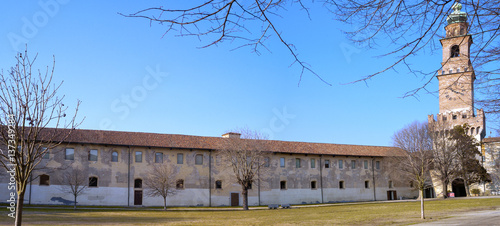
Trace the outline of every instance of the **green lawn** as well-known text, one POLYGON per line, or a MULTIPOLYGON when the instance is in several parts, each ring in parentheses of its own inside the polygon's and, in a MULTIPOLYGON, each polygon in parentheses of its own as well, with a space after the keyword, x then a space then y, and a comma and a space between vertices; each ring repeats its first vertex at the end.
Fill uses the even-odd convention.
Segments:
MULTIPOLYGON (((107 209, 77 210, 62 208, 49 208, 45 207, 25 209, 23 222, 28 225, 101 225, 105 224, 112 225, 161 225, 165 224, 198 225, 252 225, 273 224, 292 225, 301 224, 305 225, 320 224, 337 225, 341 224, 358 225, 366 225, 407 224, 432 221, 445 218, 451 215, 466 211, 493 209, 500 208, 500 198, 488 198, 484 199, 454 199, 427 201, 426 206, 427 219, 423 221, 419 219, 420 202, 372 203, 339 205, 288 209, 268 210, 251 210, 247 211, 231 210, 224 208, 209 208, 202 210, 180 210, 175 208, 165 211, 154 209, 121 209, 111 208, 107 209)), ((13 219, 8 217, 4 206, 0 212, 0 224, 9 225, 13 224, 13 219)))

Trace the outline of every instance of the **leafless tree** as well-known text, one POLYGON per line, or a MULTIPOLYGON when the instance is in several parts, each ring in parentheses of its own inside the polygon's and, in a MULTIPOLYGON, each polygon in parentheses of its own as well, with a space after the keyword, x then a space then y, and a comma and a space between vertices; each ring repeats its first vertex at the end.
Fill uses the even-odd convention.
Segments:
POLYGON ((66 193, 72 194, 74 198, 74 209, 76 209, 77 205, 77 197, 85 192, 86 189, 88 188, 89 178, 86 172, 79 168, 75 167, 76 168, 66 169, 62 177, 62 183, 61 183, 64 187, 61 188, 61 192, 62 191, 66 193))
POLYGON ((453 178, 457 172, 456 157, 456 153, 453 147, 452 143, 449 139, 449 130, 447 130, 448 124, 435 122, 435 123, 429 125, 429 130, 431 131, 431 135, 433 143, 433 164, 432 171, 435 177, 441 182, 442 188, 442 197, 447 199, 448 195, 448 186, 453 178))
POLYGON ((153 197, 162 197, 164 204, 164 210, 166 210, 166 202, 167 196, 171 196, 176 194, 177 190, 176 189, 176 181, 175 177, 177 173, 175 169, 170 165, 166 163, 160 164, 154 164, 149 171, 147 176, 143 182, 146 187, 146 195, 153 197))
POLYGON ((266 163, 265 157, 269 154, 266 150, 267 142, 267 138, 263 135, 255 131, 253 131, 247 128, 237 129, 232 132, 226 134, 226 138, 221 142, 219 150, 221 153, 222 158, 227 165, 232 168, 238 184, 241 185, 243 202, 243 210, 248 210, 248 189, 250 189, 253 183, 258 179, 259 171, 266 163))
MULTIPOLYGON (((381 69, 352 82, 366 81, 388 70, 406 68, 411 73, 422 78, 423 84, 405 94, 405 96, 415 96, 418 92, 428 90, 427 86, 436 75, 436 71, 440 69, 440 65, 429 71, 423 71, 411 64, 414 57, 422 53, 427 54, 441 48, 436 40, 443 37, 445 22, 456 0, 423 1, 406 1, 402 0, 390 1, 376 0, 372 1, 356 0, 327 0, 323 1, 283 0, 278 1, 268 0, 243 1, 239 0, 205 0, 200 2, 186 2, 185 8, 159 7, 146 8, 123 16, 142 18, 166 25, 165 33, 178 32, 180 36, 206 37, 210 40, 204 47, 220 44, 224 41, 240 40, 244 43, 237 47, 250 47, 258 54, 260 48, 268 49, 265 44, 273 36, 282 43, 302 69, 301 78, 304 71, 308 71, 321 78, 299 57, 293 44, 286 41, 286 35, 278 24, 287 10, 298 8, 304 12, 304 19, 311 19, 310 8, 315 4, 322 4, 338 21, 350 25, 351 30, 345 31, 349 39, 368 48, 383 48, 386 52, 380 56, 395 58, 393 62, 381 69)), ((462 8, 467 13, 471 33, 474 37, 471 57, 482 88, 490 94, 484 101, 484 106, 492 112, 500 110, 498 102, 500 97, 499 86, 500 80, 498 62, 500 50, 498 39, 500 27, 497 18, 500 12, 497 2, 492 0, 479 1, 461 0, 462 8), (493 90, 495 95, 491 95, 493 90)))
POLYGON ((62 143, 72 130, 81 123, 75 121, 80 101, 77 102, 73 116, 66 117, 67 106, 63 103, 64 97, 57 96, 57 91, 63 83, 54 84, 53 78, 55 59, 51 70, 40 71, 33 68, 36 58, 31 59, 26 51, 15 56, 17 63, 5 74, 2 69, 0 76, 0 124, 1 144, 9 150, 2 150, 0 154, 0 165, 9 171, 15 171, 17 198, 16 225, 21 225, 25 191, 33 171, 41 161, 43 156, 49 149, 53 149, 62 143), (58 128, 69 128, 69 130, 58 130, 58 128))
POLYGON ((400 155, 394 156, 392 161, 396 163, 397 170, 401 173, 401 178, 408 178, 420 192, 421 208, 421 218, 425 220, 424 207, 424 190, 429 187, 428 183, 430 180, 430 176, 429 171, 433 162, 432 151, 432 141, 428 131, 427 123, 417 122, 413 122, 394 134, 393 141, 394 146, 401 149, 400 155))
POLYGON ((479 161, 478 158, 481 154, 478 149, 480 146, 473 137, 467 135, 465 131, 469 131, 469 127, 466 123, 465 125, 458 125, 453 128, 450 132, 450 140, 452 141, 454 150, 456 154, 457 166, 458 169, 457 174, 459 176, 464 180, 465 189, 468 197, 470 194, 470 190, 469 188, 470 184, 482 182, 490 179, 488 174, 479 161))

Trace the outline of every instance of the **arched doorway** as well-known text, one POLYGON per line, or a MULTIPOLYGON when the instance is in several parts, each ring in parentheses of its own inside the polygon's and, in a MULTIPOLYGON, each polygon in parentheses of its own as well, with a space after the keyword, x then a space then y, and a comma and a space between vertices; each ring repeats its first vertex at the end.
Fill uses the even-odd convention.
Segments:
POLYGON ((453 180, 452 185, 452 190, 455 194, 455 197, 463 197, 467 196, 466 190, 465 187, 464 180, 462 179, 456 178, 458 179, 453 180))

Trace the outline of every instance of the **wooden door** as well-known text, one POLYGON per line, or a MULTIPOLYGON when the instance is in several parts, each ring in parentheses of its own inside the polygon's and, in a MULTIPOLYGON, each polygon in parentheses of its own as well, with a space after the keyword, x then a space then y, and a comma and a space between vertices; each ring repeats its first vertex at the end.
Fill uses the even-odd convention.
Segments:
POLYGON ((387 191, 387 200, 396 200, 397 198, 397 192, 395 191, 387 191))
POLYGON ((239 193, 231 193, 231 206, 239 206, 239 193))
POLYGON ((143 191, 141 190, 138 190, 134 191, 134 205, 142 205, 143 191))

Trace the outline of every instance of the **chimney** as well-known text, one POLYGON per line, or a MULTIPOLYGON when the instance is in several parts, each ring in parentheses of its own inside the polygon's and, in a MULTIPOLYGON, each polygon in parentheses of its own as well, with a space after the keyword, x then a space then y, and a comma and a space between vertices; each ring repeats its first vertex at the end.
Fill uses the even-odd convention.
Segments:
POLYGON ((222 137, 225 138, 235 138, 240 139, 241 134, 240 133, 232 132, 228 132, 230 133, 223 134, 222 137))

